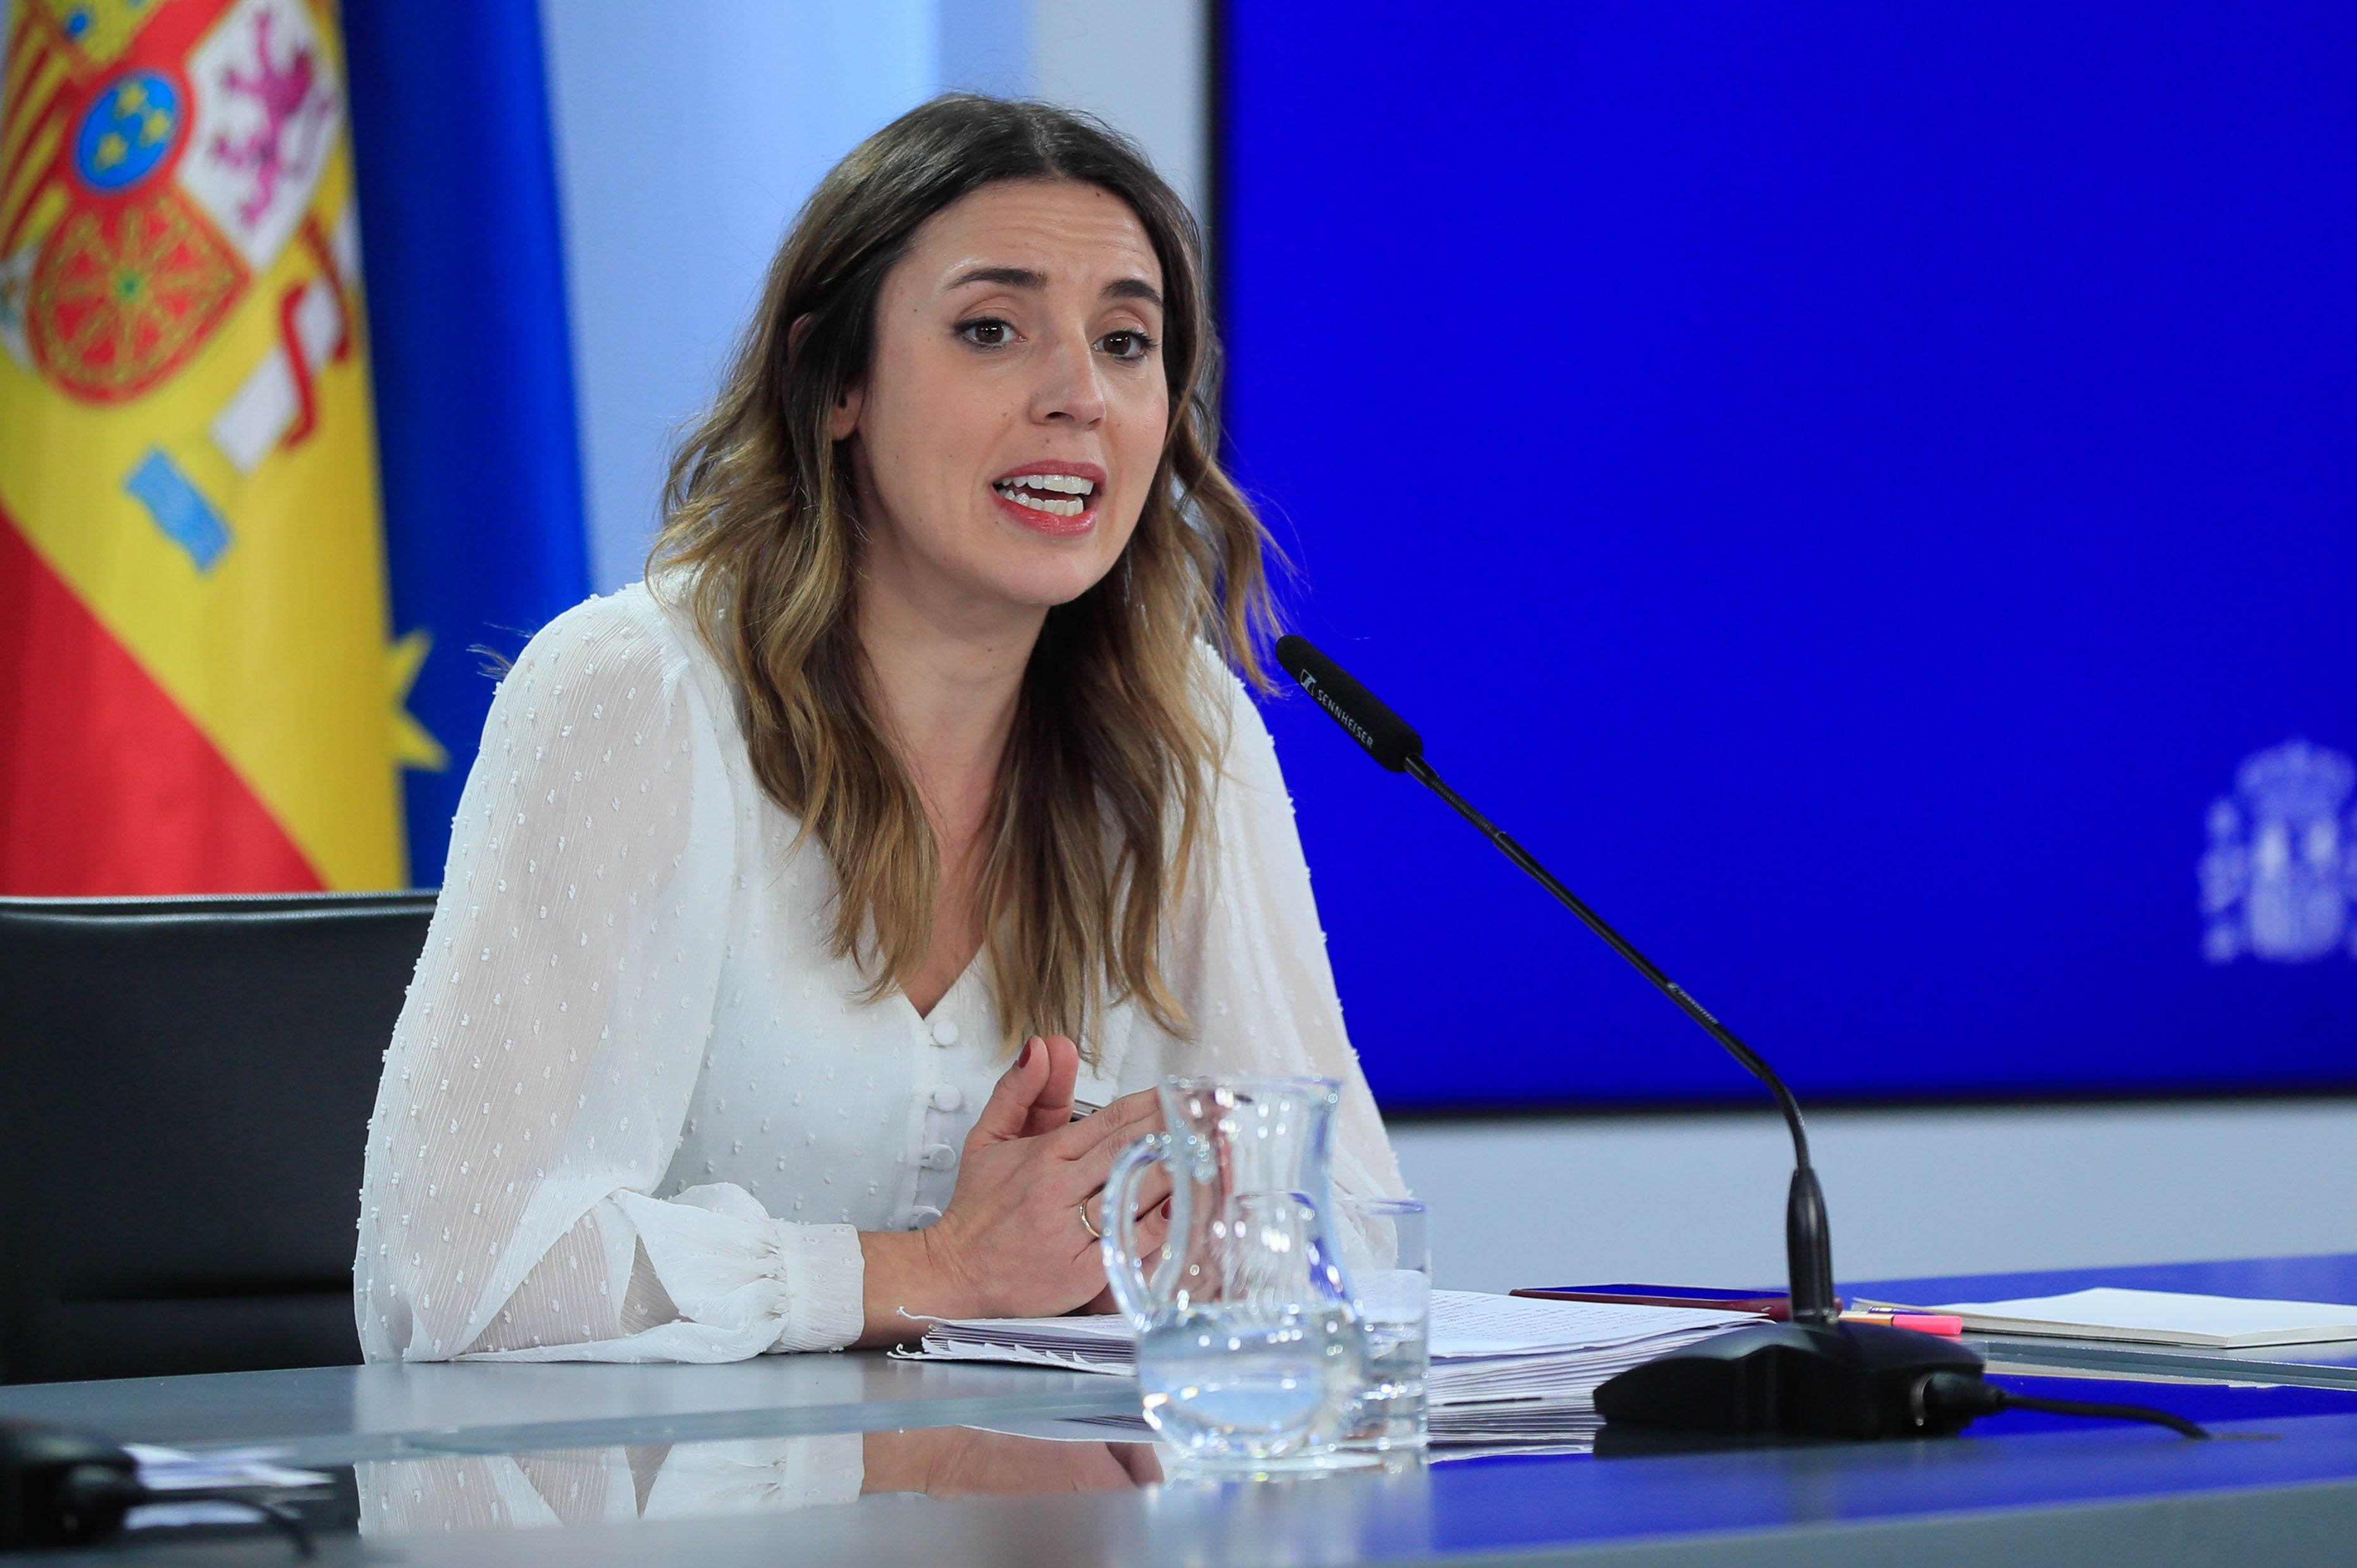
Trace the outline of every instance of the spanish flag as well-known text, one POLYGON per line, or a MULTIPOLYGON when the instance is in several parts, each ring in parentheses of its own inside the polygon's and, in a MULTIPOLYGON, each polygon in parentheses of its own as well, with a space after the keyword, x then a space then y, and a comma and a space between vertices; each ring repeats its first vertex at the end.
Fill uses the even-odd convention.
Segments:
POLYGON ((16 0, 0 82, 0 893, 58 895, 389 887, 407 881, 398 768, 441 761, 439 746, 404 711, 423 642, 391 644, 341 46, 334 6, 307 0, 16 0))

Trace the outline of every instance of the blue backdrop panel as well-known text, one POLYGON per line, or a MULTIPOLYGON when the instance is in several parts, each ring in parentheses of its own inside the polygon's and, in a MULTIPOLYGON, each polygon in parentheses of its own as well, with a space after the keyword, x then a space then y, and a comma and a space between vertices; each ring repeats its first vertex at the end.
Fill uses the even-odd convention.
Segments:
POLYGON ((533 630, 588 593, 581 479, 565 301, 562 252, 537 9, 531 0, 346 0, 344 8, 388 549, 396 632, 425 628, 433 639, 409 708, 452 755, 447 769, 406 775, 412 879, 438 884, 458 794, 474 756, 493 687, 477 644, 511 656, 533 630))
MULTIPOLYGON (((1223 268, 1236 460, 1305 572, 1296 623, 1422 728, 1431 760, 1820 1101, 2357 1087, 2357 838, 2347 768, 2357 725, 2357 11, 2346 6, 1545 5, 1239 0, 1224 22, 1223 268)), ((1298 699, 1273 712, 1355 1038, 1387 1107, 1686 1101, 1759 1095, 1708 1042, 1419 788, 1381 771, 1298 699)))

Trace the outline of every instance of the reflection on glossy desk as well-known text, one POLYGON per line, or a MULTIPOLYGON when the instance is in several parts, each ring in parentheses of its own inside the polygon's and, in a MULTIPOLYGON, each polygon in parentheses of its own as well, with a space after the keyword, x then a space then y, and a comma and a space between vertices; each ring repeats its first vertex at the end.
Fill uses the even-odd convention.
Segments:
MULTIPOLYGON (((721 1368, 478 1365, 366 1369, 0 1390, 0 1412, 64 1417, 132 1436, 213 1444, 275 1438, 315 1466, 336 1466, 340 1511, 322 1535, 323 1563, 549 1565, 762 1563, 1267 1564, 1458 1563, 2186 1563, 2215 1561, 2224 1543, 2254 1563, 2347 1562, 2357 1535, 2357 1413, 2223 1422, 2221 1442, 2191 1443, 2158 1430, 2116 1426, 1916 1443, 1747 1451, 1611 1461, 1582 1457, 1488 1460, 1269 1483, 1161 1481, 1156 1455, 1102 1423, 1135 1406, 1127 1381, 1013 1368, 918 1366, 858 1356, 773 1358, 721 1368)), ((285 1543, 259 1535, 129 1542, 118 1553, 154 1564, 285 1563, 285 1543)), ((2212 1390, 2217 1402, 2304 1391, 2212 1390)))
POLYGON ((725 1365, 543 1363, 419 1363, 0 1387, 0 1413, 97 1430, 114 1439, 190 1448, 268 1444, 290 1464, 317 1467, 425 1454, 570 1449, 605 1444, 648 1444, 1135 1412, 1135 1384, 1101 1376, 989 1365, 920 1363, 856 1354, 773 1356, 725 1365))
MULTIPOLYGON (((1805 1448, 1620 1461, 1566 1458, 1481 1462, 1276 1482, 1160 1482, 1153 1452, 1136 1444, 957 1430, 751 1439, 718 1444, 370 1460, 353 1468, 358 1517, 321 1541, 321 1563, 585 1568, 623 1563, 722 1568, 737 1563, 1310 1564, 1514 1562, 1652 1564, 1973 1563, 2167 1565, 2214 1562, 2224 1549, 2263 1563, 2342 1563, 2357 1510, 2357 1417, 2321 1417, 2304 1432, 2233 1431, 2207 1444, 2142 1430, 2040 1434, 1998 1440, 1805 1448), (856 1448, 866 1492, 830 1493, 856 1448)), ((132 1543, 117 1552, 156 1564, 287 1563, 287 1547, 274 1536, 132 1543)))

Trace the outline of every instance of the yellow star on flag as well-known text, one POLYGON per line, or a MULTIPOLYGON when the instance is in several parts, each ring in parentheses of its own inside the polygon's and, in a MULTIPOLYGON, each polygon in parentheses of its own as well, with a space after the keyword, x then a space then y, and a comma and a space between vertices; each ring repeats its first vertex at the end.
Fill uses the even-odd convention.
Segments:
POLYGON ((433 643, 429 630, 420 627, 394 641, 388 650, 387 685, 394 759, 403 767, 439 772, 449 767, 449 753, 407 709, 408 698, 433 643))

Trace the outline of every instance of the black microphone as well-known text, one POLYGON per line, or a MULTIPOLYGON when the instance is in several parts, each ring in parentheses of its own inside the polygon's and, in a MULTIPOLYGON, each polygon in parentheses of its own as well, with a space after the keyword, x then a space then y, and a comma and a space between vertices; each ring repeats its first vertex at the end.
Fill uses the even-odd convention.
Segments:
POLYGON ((1932 1374, 1979 1376, 1981 1359, 1964 1348, 1910 1330, 1838 1322, 1824 1199, 1810 1159, 1805 1126, 1795 1097, 1769 1064, 1517 843, 1450 788, 1424 759, 1417 733, 1305 639, 1287 635, 1275 646, 1279 665, 1383 767, 1409 774, 1429 788, 1573 913, 1770 1090, 1790 1131, 1796 1158, 1785 1217, 1791 1321, 1722 1336, 1620 1374, 1598 1389, 1598 1406, 1610 1423, 1676 1432, 1858 1437, 1933 1434, 1959 1430, 1973 1415, 1941 1402, 1932 1374))
POLYGON ((1422 742, 1418 734, 1334 662, 1299 635, 1281 638, 1273 650, 1280 665, 1303 691, 1321 706, 1383 767, 1394 773, 1406 770, 1411 758, 1421 758, 1422 742))

